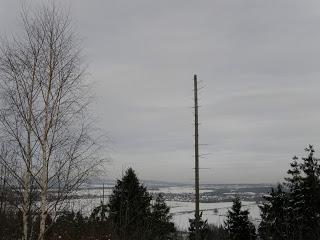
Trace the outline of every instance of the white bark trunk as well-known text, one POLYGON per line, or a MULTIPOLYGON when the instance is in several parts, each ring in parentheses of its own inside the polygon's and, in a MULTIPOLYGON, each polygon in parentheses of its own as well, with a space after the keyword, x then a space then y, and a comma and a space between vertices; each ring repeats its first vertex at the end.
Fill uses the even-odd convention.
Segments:
POLYGON ((41 210, 40 223, 39 240, 43 240, 46 229, 47 208, 47 203, 48 183, 48 164, 46 150, 46 146, 44 146, 43 149, 43 158, 42 156, 43 163, 42 182, 41 201, 41 210))
MULTIPOLYGON (((48 184, 48 176, 49 156, 47 147, 48 145, 48 136, 50 128, 49 124, 50 120, 49 107, 49 99, 51 94, 52 94, 51 90, 51 86, 53 79, 53 68, 52 64, 53 52, 52 45, 50 45, 49 60, 49 66, 48 83, 44 105, 44 114, 45 112, 44 121, 43 138, 41 142, 42 156, 42 172, 41 181, 42 185, 41 198, 41 212, 40 223, 39 240, 44 240, 44 237, 46 229, 47 207, 48 184)), ((52 41, 52 38, 49 39, 52 41)))
POLYGON ((30 172, 27 170, 24 177, 23 196, 22 208, 23 220, 23 233, 22 240, 28 240, 28 225, 29 218, 29 199, 30 191, 29 193, 30 185, 30 172))

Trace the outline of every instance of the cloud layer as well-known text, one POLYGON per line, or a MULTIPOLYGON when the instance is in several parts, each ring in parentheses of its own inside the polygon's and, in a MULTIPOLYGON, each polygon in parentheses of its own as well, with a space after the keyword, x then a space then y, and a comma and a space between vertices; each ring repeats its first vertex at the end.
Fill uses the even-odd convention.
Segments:
MULTIPOLYGON (((99 127, 108 132, 114 143, 113 162, 108 168, 110 177, 120 177, 122 168, 134 166, 141 178, 185 182, 193 182, 193 148, 192 77, 196 72, 202 81, 200 119, 200 141, 209 145, 201 146, 201 152, 210 154, 202 159, 200 165, 204 168, 201 172, 202 182, 218 183, 253 182, 281 182, 293 154, 303 155, 303 149, 308 144, 315 144, 316 150, 320 145, 320 112, 318 108, 320 101, 320 46, 320 5, 319 1, 272 0, 268 1, 243 0, 187 1, 182 0, 170 1, 128 1, 71 0, 60 2, 70 7, 76 30, 83 39, 86 59, 89 63, 89 78, 95 82, 94 90, 97 100, 93 107, 99 119, 99 127)), ((19 1, 0 0, 0 35, 19 32, 19 1)), ((32 7, 40 1, 29 1, 32 7)))

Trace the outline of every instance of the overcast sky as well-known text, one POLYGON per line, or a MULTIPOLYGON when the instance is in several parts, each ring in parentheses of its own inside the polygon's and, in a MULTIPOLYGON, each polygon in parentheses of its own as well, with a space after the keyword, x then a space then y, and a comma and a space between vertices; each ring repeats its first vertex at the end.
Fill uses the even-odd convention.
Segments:
MULTIPOLYGON (((254 183, 282 181, 293 155, 304 156, 304 146, 310 143, 315 145, 316 151, 320 149, 320 1, 298 0, 216 0, 200 1, 172 0, 126 0, 76 0, 64 1, 60 3, 70 8, 76 31, 83 38, 83 51, 88 67, 88 78, 94 82, 94 91, 96 102, 93 107, 99 126, 112 140, 112 163, 106 166, 110 178, 120 177, 123 168, 131 166, 136 170, 140 178, 166 181, 193 182, 193 98, 193 74, 198 74, 202 88, 200 94, 200 142, 208 145, 201 146, 201 152, 210 154, 201 159, 201 182, 212 183, 254 183)), ((19 23, 20 0, 0 0, 0 36, 20 32, 19 23)), ((43 1, 28 0, 31 6, 43 1)))

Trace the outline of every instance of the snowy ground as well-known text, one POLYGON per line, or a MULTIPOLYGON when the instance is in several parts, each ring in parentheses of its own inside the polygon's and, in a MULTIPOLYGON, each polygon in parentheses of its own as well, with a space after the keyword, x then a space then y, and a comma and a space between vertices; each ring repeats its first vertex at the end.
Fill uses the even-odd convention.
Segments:
MULTIPOLYGON (((194 202, 182 202, 170 201, 166 203, 171 207, 171 214, 172 212, 174 222, 180 230, 187 230, 189 225, 189 219, 194 217, 194 212, 195 206, 194 202)), ((213 224, 217 226, 222 225, 226 218, 226 214, 228 210, 232 206, 232 202, 222 202, 218 203, 200 203, 200 209, 203 213, 202 217, 204 220, 207 219, 209 224, 213 224)), ((250 218, 256 225, 260 220, 260 210, 255 202, 243 202, 244 208, 250 210, 250 218)))
MULTIPOLYGON (((105 190, 105 198, 102 197, 102 189, 85 189, 77 191, 76 195, 79 196, 79 199, 74 199, 70 202, 68 207, 76 210, 80 210, 84 214, 89 215, 95 207, 99 205, 103 199, 106 204, 108 200, 108 196, 113 191, 109 188, 105 190), (81 196, 86 196, 82 199, 81 196)), ((173 221, 180 230, 187 230, 189 225, 189 219, 194 217, 194 210, 195 206, 194 202, 167 201, 168 207, 169 205, 171 209, 171 213, 173 217, 173 221)), ((203 219, 207 219, 209 224, 213 224, 218 226, 223 224, 226 218, 226 214, 228 210, 232 206, 232 202, 220 202, 218 203, 200 203, 200 209, 203 213, 203 219)), ((257 225, 260 220, 260 210, 255 202, 243 202, 244 208, 250 210, 250 217, 253 222, 257 225)), ((160 188, 156 190, 150 190, 150 192, 157 193, 163 192, 164 193, 190 193, 194 192, 193 188, 189 187, 167 187, 163 188, 160 188)), ((209 191, 204 189, 203 189, 202 192, 209 191)))
MULTIPOLYGON (((190 187, 163 187, 156 190, 149 190, 150 193, 175 193, 179 194, 188 193, 194 193, 194 188, 190 187)), ((214 190, 210 189, 200 189, 200 193, 208 192, 212 192, 214 190)))
MULTIPOLYGON (((195 206, 194 202, 185 202, 171 201, 167 201, 168 206, 170 206, 173 219, 176 226, 181 230, 187 230, 189 225, 189 219, 194 217, 194 210, 195 206)), ((222 225, 226 218, 226 214, 228 210, 232 206, 232 202, 221 202, 219 203, 200 203, 200 209, 203 213, 203 219, 207 219, 209 224, 213 224, 217 226, 222 225)), ((98 198, 93 199, 77 199, 73 201, 70 206, 71 208, 79 210, 88 216, 94 207, 99 205, 102 200, 98 198)), ((257 225, 260 220, 260 210, 255 202, 243 202, 244 209, 249 209, 250 213, 250 219, 257 225)), ((105 198, 106 203, 109 198, 105 198)))

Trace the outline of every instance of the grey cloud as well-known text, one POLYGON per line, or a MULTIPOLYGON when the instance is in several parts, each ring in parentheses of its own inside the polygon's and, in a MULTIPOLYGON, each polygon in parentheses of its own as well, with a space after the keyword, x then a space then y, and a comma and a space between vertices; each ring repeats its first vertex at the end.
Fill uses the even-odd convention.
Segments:
MULTIPOLYGON (((291 157, 296 154, 302 156, 305 145, 312 143, 319 147, 320 138, 318 104, 320 97, 318 93, 320 73, 320 33, 318 29, 320 21, 320 2, 315 0, 258 1, 254 0, 154 1, 142 0, 134 1, 71 0, 59 2, 64 6, 70 6, 77 32, 83 38, 84 54, 89 63, 88 76, 95 83, 94 90, 97 100, 93 110, 100 120, 98 126, 109 132, 114 142, 113 165, 107 166, 109 177, 120 177, 123 166, 134 166, 142 178, 175 181, 192 181, 193 176, 192 99, 192 75, 197 72, 202 81, 200 118, 201 122, 200 141, 210 145, 201 147, 202 152, 212 153, 208 157, 201 159, 201 166, 212 168, 201 172, 202 181, 214 183, 241 182, 275 182, 283 179, 291 157)), ((0 35, 18 32, 19 1, 0 0, 0 35)), ((43 1, 29 0, 31 6, 43 1)))

